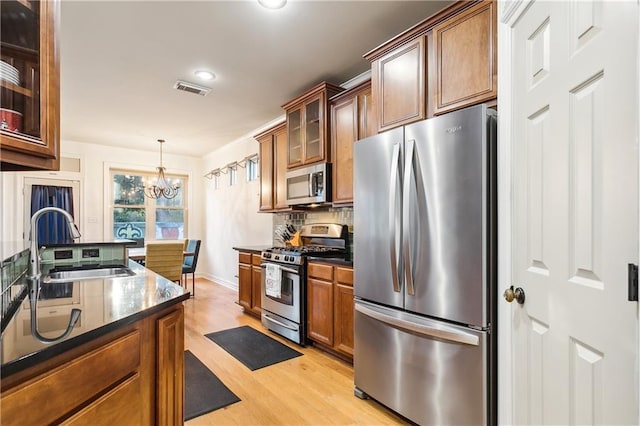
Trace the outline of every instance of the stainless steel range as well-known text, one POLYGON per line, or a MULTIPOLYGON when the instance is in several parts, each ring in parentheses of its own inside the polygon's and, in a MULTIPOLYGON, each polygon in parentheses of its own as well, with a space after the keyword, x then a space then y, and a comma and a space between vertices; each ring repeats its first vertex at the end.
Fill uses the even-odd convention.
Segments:
POLYGON ((309 257, 337 258, 344 259, 349 257, 348 242, 348 230, 345 225, 335 224, 314 224, 302 226, 300 230, 301 246, 274 247, 261 253, 262 261, 262 322, 265 327, 301 345, 306 345, 306 264, 309 257))

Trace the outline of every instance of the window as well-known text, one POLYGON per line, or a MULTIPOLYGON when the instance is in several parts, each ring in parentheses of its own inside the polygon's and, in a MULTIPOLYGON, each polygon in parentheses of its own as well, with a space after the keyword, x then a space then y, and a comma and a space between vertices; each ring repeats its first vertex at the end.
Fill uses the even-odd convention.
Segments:
POLYGON ((249 182, 254 181, 258 179, 258 157, 256 154, 255 156, 248 158, 246 164, 246 178, 247 182, 249 182))
POLYGON ((236 164, 232 164, 228 166, 229 180, 229 186, 232 186, 236 185, 237 181, 237 162, 236 164))
POLYGON ((187 222, 186 207, 187 176, 167 175, 168 180, 181 186, 177 196, 171 200, 163 197, 156 199, 147 198, 144 194, 144 181, 154 179, 156 175, 152 173, 111 170, 112 200, 112 220, 113 238, 143 238, 151 240, 166 239, 185 239, 187 222))

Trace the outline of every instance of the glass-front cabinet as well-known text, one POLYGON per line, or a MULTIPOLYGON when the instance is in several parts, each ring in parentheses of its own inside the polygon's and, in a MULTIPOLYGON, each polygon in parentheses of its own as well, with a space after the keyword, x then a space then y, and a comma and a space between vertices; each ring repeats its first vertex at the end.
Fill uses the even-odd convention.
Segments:
POLYGON ((320 106, 323 97, 321 93, 317 99, 312 100, 305 105, 305 163, 323 159, 323 145, 324 143, 322 131, 320 124, 321 111, 320 106))
POLYGON ((300 107, 291 111, 287 114, 288 132, 288 166, 302 164, 302 107, 300 107))
POLYGON ((56 0, 33 1, 29 0, 1 0, 0 6, 0 169, 5 170, 57 170, 59 166, 59 129, 60 125, 59 104, 59 58, 57 44, 60 2, 56 0))
POLYGON ((287 120, 288 152, 287 157, 287 168, 289 169, 304 165, 329 161, 330 157, 328 149, 329 145, 327 140, 329 135, 328 104, 327 99, 345 89, 326 82, 322 82, 282 107, 286 110, 287 120))

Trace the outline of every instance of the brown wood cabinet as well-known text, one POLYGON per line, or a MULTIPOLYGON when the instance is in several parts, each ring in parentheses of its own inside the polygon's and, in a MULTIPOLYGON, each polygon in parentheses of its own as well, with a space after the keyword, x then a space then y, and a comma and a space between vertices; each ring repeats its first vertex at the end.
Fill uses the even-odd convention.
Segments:
POLYGON ((497 98, 497 4, 493 1, 482 1, 482 2, 440 23, 433 28, 433 36, 435 51, 435 71, 436 79, 435 90, 434 113, 439 114, 497 98))
POLYGON ((274 152, 273 135, 270 133, 266 134, 255 136, 255 138, 259 144, 259 176, 260 182, 259 205, 259 211, 265 211, 269 212, 273 210, 274 206, 274 175, 273 171, 274 165, 273 150, 274 152))
POLYGON ((181 308, 163 317, 158 320, 158 336, 157 359, 158 368, 156 389, 157 425, 171 425, 182 424, 184 417, 184 411, 183 404, 173 404, 172 401, 184 401, 184 318, 182 306, 181 308))
POLYGON ((332 171, 332 201, 334 205, 353 204, 353 146, 354 142, 377 133, 371 97, 371 82, 367 81, 332 98, 330 102, 331 120, 331 149, 333 154, 332 171))
POLYGON ((260 316, 262 311, 261 309, 262 281, 262 269, 260 265, 260 255, 255 255, 255 253, 252 257, 253 261, 252 270, 252 300, 251 309, 256 315, 260 316))
POLYGON ((287 203, 286 194, 286 183, 285 178, 287 167, 287 136, 286 123, 282 123, 259 134, 253 137, 259 142, 260 162, 260 202, 259 211, 263 212, 286 211, 291 209, 287 203))
POLYGON ((308 317, 307 321, 309 338, 317 343, 319 347, 335 354, 347 360, 352 360, 354 341, 353 333, 354 319, 353 280, 353 269, 349 267, 331 265, 326 263, 308 262, 308 317))
POLYGON ((458 1, 400 34, 389 41, 364 55, 371 62, 372 80, 372 98, 378 118, 378 131, 383 131, 427 118, 442 113, 484 102, 494 103, 497 96, 497 5, 495 0, 458 1))
POLYGON ((259 317, 261 316, 261 290, 262 270, 260 264, 261 260, 260 253, 239 252, 238 281, 238 286, 239 304, 244 308, 244 312, 259 317))
POLYGON ((350 356, 352 359, 354 348, 354 301, 353 278, 353 269, 345 267, 335 267, 335 284, 334 293, 335 297, 334 304, 334 345, 335 349, 350 356))
POLYGON ((32 367, 3 379, 0 399, 3 424, 137 424, 143 425, 162 424, 181 424, 183 417, 184 325, 183 306, 179 304, 64 352, 32 367))
POLYGON ((27 0, 5 0, 0 9, 2 23, 0 38, 0 59, 16 69, 18 73, 18 81, 10 81, 6 78, 0 81, 0 108, 18 113, 22 124, 11 126, 9 120, 0 123, 0 169, 5 170, 59 170, 59 158, 60 98, 58 41, 60 5, 58 0, 37 1, 27 0))
POLYGON ((333 301, 334 297, 333 292, 333 266, 324 264, 308 263, 308 279, 307 283, 308 297, 308 337, 315 341, 329 346, 333 346, 333 313, 334 307, 333 301))
POLYGON ((330 156, 328 140, 329 130, 329 120, 328 99, 345 89, 326 82, 322 82, 296 98, 282 106, 286 111, 287 123, 287 167, 291 168, 330 160, 330 156))
POLYGON ((382 131, 426 118, 426 40, 426 36, 421 36, 395 49, 372 62, 372 86, 374 99, 376 103, 378 114, 378 130, 382 131))

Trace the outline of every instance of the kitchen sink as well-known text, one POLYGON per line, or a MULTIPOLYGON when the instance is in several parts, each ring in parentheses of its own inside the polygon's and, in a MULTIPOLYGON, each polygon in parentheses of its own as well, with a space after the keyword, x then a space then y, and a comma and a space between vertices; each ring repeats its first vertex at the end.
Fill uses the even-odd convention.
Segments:
POLYGON ((56 283, 80 280, 101 279, 123 277, 132 276, 136 274, 129 268, 122 265, 110 265, 106 266, 89 267, 85 266, 70 268, 55 268, 43 277, 42 283, 56 283))

